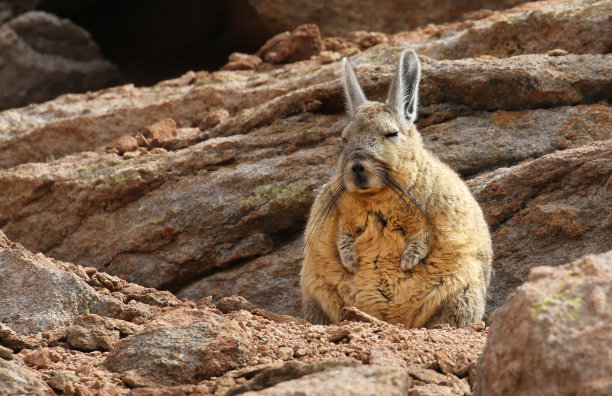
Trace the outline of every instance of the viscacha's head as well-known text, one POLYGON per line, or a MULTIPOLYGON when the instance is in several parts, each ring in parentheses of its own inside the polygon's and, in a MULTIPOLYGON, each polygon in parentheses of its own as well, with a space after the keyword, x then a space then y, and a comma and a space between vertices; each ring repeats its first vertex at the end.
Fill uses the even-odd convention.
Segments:
POLYGON ((367 100, 358 82, 350 62, 345 58, 343 62, 343 81, 347 104, 347 110, 350 120, 342 133, 343 145, 339 163, 339 170, 342 174, 343 185, 348 192, 367 194, 375 193, 388 186, 391 175, 397 172, 406 173, 405 167, 414 157, 415 149, 421 147, 421 139, 414 125, 417 113, 419 80, 421 76, 419 59, 413 50, 405 50, 400 56, 399 63, 386 100, 384 103, 367 100))

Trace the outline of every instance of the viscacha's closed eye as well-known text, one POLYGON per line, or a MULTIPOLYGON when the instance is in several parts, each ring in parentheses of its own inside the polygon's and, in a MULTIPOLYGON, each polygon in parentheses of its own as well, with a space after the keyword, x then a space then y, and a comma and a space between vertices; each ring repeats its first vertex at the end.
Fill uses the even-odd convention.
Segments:
POLYGON ((398 132, 390 132, 385 134, 385 138, 391 138, 396 137, 398 136, 398 132))

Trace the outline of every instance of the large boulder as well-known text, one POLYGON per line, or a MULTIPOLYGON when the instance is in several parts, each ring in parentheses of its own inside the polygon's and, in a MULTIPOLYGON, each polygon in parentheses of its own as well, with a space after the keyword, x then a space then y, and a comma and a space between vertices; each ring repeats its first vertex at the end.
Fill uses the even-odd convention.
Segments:
POLYGON ((612 341, 612 251, 598 255, 588 255, 574 262, 554 268, 546 267, 535 267, 530 273, 528 281, 517 289, 491 317, 491 326, 486 347, 479 364, 479 381, 476 395, 501 395, 510 394, 533 395, 549 394, 562 395, 609 395, 612 391, 612 361, 610 357, 612 341))
POLYGON ((67 20, 62 20, 51 14, 38 11, 30 11, 0 25, 0 101, 0 109, 22 106, 35 102, 41 102, 66 93, 74 93, 104 88, 119 82, 119 75, 115 66, 101 56, 100 51, 87 32, 67 20))
POLYGON ((236 322, 214 313, 200 310, 179 309, 157 318, 138 333, 117 343, 105 362, 106 367, 112 371, 122 373, 125 382, 134 386, 153 386, 174 385, 186 383, 195 383, 214 376, 219 376, 232 369, 240 368, 246 364, 253 353, 249 333, 236 322))

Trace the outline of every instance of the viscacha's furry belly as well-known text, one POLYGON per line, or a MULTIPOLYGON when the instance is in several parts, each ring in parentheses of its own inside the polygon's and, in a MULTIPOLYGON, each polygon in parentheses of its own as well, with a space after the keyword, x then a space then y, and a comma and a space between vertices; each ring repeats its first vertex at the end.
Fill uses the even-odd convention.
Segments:
POLYGON ((418 265, 411 271, 405 272, 400 265, 400 259, 406 239, 416 232, 418 227, 422 226, 418 220, 410 216, 384 213, 380 211, 371 211, 362 217, 361 223, 365 225, 361 233, 355 240, 355 247, 359 255, 359 265, 355 273, 346 273, 343 281, 339 286, 345 299, 344 303, 348 306, 352 305, 376 317, 392 323, 405 323, 407 307, 418 291, 414 284, 414 278, 420 278, 419 274, 423 269, 418 265))

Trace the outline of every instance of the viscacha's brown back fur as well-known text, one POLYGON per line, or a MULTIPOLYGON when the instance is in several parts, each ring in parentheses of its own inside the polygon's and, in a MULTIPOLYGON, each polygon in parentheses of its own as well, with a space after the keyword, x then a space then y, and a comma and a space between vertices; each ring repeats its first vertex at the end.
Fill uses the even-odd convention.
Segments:
POLYGON ((367 101, 359 85, 349 62, 344 59, 344 83, 350 120, 342 135, 344 144, 336 173, 322 189, 313 205, 305 234, 305 255, 301 275, 304 317, 314 323, 338 322, 342 306, 353 306, 380 319, 393 323, 401 323, 408 327, 421 327, 444 323, 461 327, 482 319, 484 312, 492 255, 490 234, 481 209, 460 177, 423 147, 421 137, 414 125, 416 115, 420 69, 418 58, 411 49, 401 54, 397 71, 385 103, 367 101))

